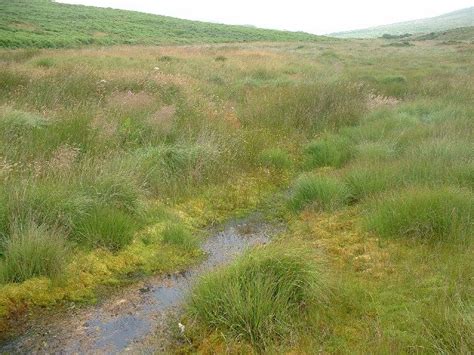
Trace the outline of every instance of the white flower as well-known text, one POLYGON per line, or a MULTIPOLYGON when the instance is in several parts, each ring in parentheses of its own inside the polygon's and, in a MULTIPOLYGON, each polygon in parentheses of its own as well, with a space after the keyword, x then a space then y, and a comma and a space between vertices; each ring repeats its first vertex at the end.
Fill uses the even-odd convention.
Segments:
POLYGON ((178 326, 180 330, 181 334, 184 334, 185 330, 185 326, 181 323, 178 323, 178 326))
POLYGON ((98 82, 100 83, 104 83, 108 82, 104 79, 103 79, 98 82))
POLYGON ((154 67, 154 70, 159 70, 159 67, 154 67))

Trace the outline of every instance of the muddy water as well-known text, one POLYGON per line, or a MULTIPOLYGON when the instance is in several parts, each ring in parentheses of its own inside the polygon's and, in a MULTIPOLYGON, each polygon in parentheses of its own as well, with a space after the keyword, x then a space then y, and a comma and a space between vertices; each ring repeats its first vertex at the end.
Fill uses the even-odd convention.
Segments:
POLYGON ((179 310, 188 291, 199 276, 231 261, 250 247, 267 243, 272 229, 265 225, 248 220, 230 224, 222 231, 215 234, 204 242, 202 248, 209 255, 203 263, 183 273, 152 277, 124 289, 101 304, 90 308, 67 312, 38 322, 27 333, 11 342, 0 347, 0 353, 23 353, 27 352, 46 353, 99 353, 142 352, 163 351, 170 333, 178 325, 171 321, 173 315, 179 310))

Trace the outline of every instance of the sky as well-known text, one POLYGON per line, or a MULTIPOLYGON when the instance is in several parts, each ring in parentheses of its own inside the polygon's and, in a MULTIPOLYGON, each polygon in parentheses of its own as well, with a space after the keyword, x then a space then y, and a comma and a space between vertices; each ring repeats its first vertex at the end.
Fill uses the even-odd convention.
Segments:
POLYGON ((302 31, 317 34, 325 34, 386 24, 403 21, 435 16, 467 7, 473 6, 473 0, 394 0, 388 1, 378 0, 329 0, 323 1, 311 0, 173 0, 58 0, 63 3, 78 4, 132 10, 170 16, 187 19, 229 24, 252 25, 263 28, 267 28, 296 31, 302 31))

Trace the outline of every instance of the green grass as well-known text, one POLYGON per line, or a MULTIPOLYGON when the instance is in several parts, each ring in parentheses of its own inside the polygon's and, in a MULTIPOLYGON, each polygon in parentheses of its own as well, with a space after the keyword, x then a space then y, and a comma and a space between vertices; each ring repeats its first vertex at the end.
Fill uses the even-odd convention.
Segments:
POLYGON ((435 190, 423 188, 414 188, 403 191, 399 191, 374 203, 367 215, 366 227, 384 237, 397 238, 402 237, 414 239, 424 242, 472 242, 473 230, 474 196, 468 191, 440 187, 435 190))
POLYGON ((294 184, 292 195, 289 202, 290 206, 293 210, 299 210, 306 206, 311 205, 317 209, 324 210, 333 210, 343 206, 347 203, 349 195, 346 186, 341 182, 336 179, 327 177, 307 175, 302 175, 294 184))
POLYGON ((397 188, 404 183, 398 178, 396 169, 389 166, 383 165, 379 167, 372 165, 362 164, 359 166, 355 166, 351 167, 345 176, 344 180, 349 191, 351 198, 356 201, 360 201, 368 197, 373 196, 381 192, 397 188))
POLYGON ((278 129, 283 133, 296 132, 319 133, 323 130, 335 129, 356 124, 366 108, 364 102, 365 92, 351 83, 342 78, 338 81, 323 81, 309 82, 305 79, 300 85, 294 86, 281 84, 276 81, 274 90, 268 91, 267 85, 251 82, 244 98, 245 102, 241 110, 244 125, 256 125, 274 130, 278 129))
POLYGON ((132 217, 117 209, 109 207, 99 207, 89 212, 83 217, 77 221, 74 227, 73 238, 83 245, 91 247, 105 247, 111 250, 118 250, 124 247, 130 243, 139 227, 139 224, 132 217))
POLYGON ((292 166, 292 162, 291 158, 288 153, 284 150, 279 148, 273 148, 267 149, 262 151, 259 158, 263 167, 272 168, 280 170, 288 169, 292 166))
POLYGON ((192 292, 189 304, 189 312, 210 329, 214 329, 235 341, 246 341, 261 351, 272 347, 275 343, 287 342, 293 338, 298 330, 307 327, 308 311, 313 308, 324 307, 331 295, 323 274, 313 259, 304 251, 280 245, 256 250, 241 258, 230 266, 209 275, 202 279, 192 292))
POLYGON ((3 282, 21 282, 29 279, 33 277, 43 277, 56 278, 62 276, 66 265, 69 254, 68 246, 61 233, 57 231, 50 229, 43 225, 35 225, 32 221, 29 225, 17 228, 13 230, 9 239, 3 239, 1 248, 4 259, 0 261, 0 280, 3 282))
MULTIPOLYGON (((0 47, 15 48, 33 47, 47 48, 75 47, 89 45, 144 44, 152 45, 167 44, 214 43, 233 42, 266 41, 318 41, 320 37, 300 32, 290 32, 252 28, 244 26, 234 26, 192 21, 162 16, 129 11, 99 8, 55 3, 49 0, 33 0, 31 1, 3 1, 0 5, 2 16, 0 20, 0 47)), ((51 62, 44 62, 47 67, 51 67, 51 62)))
POLYGON ((185 250, 190 251, 197 250, 199 246, 199 242, 197 238, 185 227, 181 225, 175 224, 168 224, 165 228, 162 234, 162 239, 164 243, 176 246, 185 250))
POLYGON ((310 168, 329 166, 331 166, 339 168, 351 159, 353 150, 351 143, 347 138, 337 135, 328 135, 320 139, 309 143, 305 149, 305 153, 306 165, 310 168))

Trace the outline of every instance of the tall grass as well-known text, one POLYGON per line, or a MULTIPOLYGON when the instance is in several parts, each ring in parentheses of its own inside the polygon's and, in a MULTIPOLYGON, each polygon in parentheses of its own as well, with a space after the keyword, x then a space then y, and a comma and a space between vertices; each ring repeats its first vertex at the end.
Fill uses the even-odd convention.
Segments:
POLYGON ((344 126, 356 124, 365 110, 364 91, 351 83, 340 82, 332 83, 327 82, 310 85, 284 86, 271 89, 263 88, 250 89, 246 93, 244 105, 241 110, 245 126, 269 127, 283 131, 290 132, 300 131, 310 134, 322 129, 336 129, 344 126))
POLYGON ((399 171, 397 166, 387 165, 381 164, 377 165, 373 164, 359 164, 350 167, 344 177, 344 180, 348 189, 352 200, 357 201, 363 200, 367 197, 374 196, 384 191, 396 189, 404 184, 403 178, 403 174, 399 171))
POLYGON ((259 159, 263 167, 272 168, 279 170, 283 170, 288 169, 292 166, 292 161, 289 155, 285 150, 278 148, 269 149, 263 150, 259 156, 259 159))
POLYGON ((187 229, 184 226, 176 224, 167 225, 162 234, 163 242, 169 244, 174 245, 185 250, 190 251, 195 250, 199 247, 198 239, 187 229))
POLYGON ((294 210, 299 210, 306 206, 310 205, 320 210, 333 210, 343 206, 348 202, 349 193, 345 185, 337 179, 319 176, 303 175, 295 182, 292 195, 289 202, 290 207, 294 210))
POLYGON ((309 168, 331 166, 339 168, 352 158, 353 148, 348 138, 340 135, 326 135, 324 138, 310 142, 305 148, 305 154, 306 164, 309 168))
POLYGON ((472 193, 466 190, 442 187, 435 190, 426 188, 413 188, 392 194, 373 203, 367 216, 366 227, 384 237, 398 238, 405 237, 427 242, 472 242, 473 229, 474 197, 472 193))
POLYGON ((238 341, 243 340, 253 345, 256 349, 265 350, 279 342, 287 342, 295 337, 297 332, 308 325, 306 323, 309 309, 324 306, 330 296, 330 290, 326 283, 325 278, 314 259, 304 251, 279 245, 256 250, 241 258, 234 264, 207 276, 200 281, 193 291, 189 303, 189 310, 199 321, 210 329, 216 329, 238 341))
POLYGON ((2 240, 3 260, 0 261, 0 282, 21 282, 33 277, 40 277, 40 276, 53 278, 61 276, 64 270, 69 254, 69 249, 63 236, 59 231, 51 229, 43 225, 37 225, 32 222, 28 225, 15 228, 12 232, 10 237, 2 240))
POLYGON ((75 223, 73 234, 74 239, 83 245, 91 247, 105 247, 111 250, 118 250, 124 247, 130 243, 139 227, 137 220, 125 213, 117 209, 109 207, 97 207, 90 211, 75 223))

